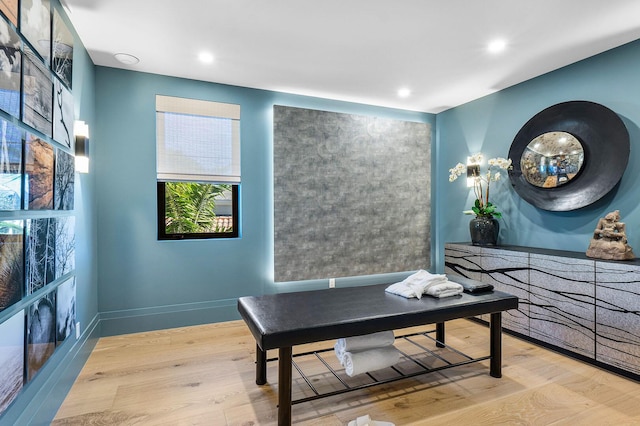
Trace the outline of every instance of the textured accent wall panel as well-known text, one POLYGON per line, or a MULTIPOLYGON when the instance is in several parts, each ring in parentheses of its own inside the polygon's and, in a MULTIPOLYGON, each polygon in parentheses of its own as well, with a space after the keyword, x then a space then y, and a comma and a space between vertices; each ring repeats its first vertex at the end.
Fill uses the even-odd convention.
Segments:
POLYGON ((276 282, 406 271, 430 267, 430 154, 431 130, 428 124, 280 106, 274 106, 274 261, 276 282))
POLYGON ((598 282, 596 289, 596 360, 633 372, 640 375, 640 266, 621 263, 604 262, 596 261, 596 274, 598 282))

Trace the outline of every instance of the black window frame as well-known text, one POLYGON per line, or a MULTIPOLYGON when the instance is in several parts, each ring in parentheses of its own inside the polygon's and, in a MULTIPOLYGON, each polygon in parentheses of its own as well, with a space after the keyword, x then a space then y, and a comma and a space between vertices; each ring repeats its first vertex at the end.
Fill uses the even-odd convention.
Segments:
MULTIPOLYGON (((202 233, 177 233, 179 234, 166 233, 166 182, 162 181, 157 181, 157 224, 158 240, 175 240, 198 239, 230 239, 239 237, 239 184, 231 184, 232 202, 232 232, 202 233)), ((209 183, 207 182, 196 182, 199 183, 209 183)))

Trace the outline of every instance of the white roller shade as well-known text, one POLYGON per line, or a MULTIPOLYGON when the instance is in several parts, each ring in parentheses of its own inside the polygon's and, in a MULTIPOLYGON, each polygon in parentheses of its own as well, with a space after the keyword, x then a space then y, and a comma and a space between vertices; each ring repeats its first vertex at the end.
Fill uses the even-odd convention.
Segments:
POLYGON ((157 125, 157 179, 161 181, 190 181, 232 183, 240 183, 240 105, 172 97, 156 95, 157 125))

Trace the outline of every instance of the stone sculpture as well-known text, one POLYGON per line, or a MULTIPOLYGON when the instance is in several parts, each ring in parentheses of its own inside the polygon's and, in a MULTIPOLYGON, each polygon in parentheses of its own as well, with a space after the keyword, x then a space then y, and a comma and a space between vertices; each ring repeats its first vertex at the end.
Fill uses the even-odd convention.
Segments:
POLYGON ((616 260, 628 260, 636 258, 631 248, 628 244, 625 231, 626 227, 624 223, 620 221, 620 214, 618 209, 609 213, 605 217, 600 219, 594 233, 586 253, 587 256, 592 258, 616 260))

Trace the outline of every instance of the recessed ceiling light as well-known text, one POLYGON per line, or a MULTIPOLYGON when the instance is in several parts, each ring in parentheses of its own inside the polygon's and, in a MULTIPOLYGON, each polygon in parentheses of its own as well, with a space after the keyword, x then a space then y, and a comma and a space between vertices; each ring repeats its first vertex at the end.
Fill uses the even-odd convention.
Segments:
POLYGON ((505 40, 503 39, 498 39, 491 41, 488 45, 488 51, 492 53, 499 53, 505 50, 507 44, 505 40))
POLYGON ((201 52, 198 57, 201 62, 208 64, 213 62, 214 60, 214 56, 211 54, 207 52, 201 52))
POLYGON ((136 57, 132 55, 124 53, 117 53, 115 54, 114 55, 115 59, 124 64, 129 65, 134 65, 140 62, 139 58, 136 57))
POLYGON ((410 96, 411 94, 411 90, 408 88, 400 88, 397 93, 399 97, 404 98, 406 98, 410 96))

